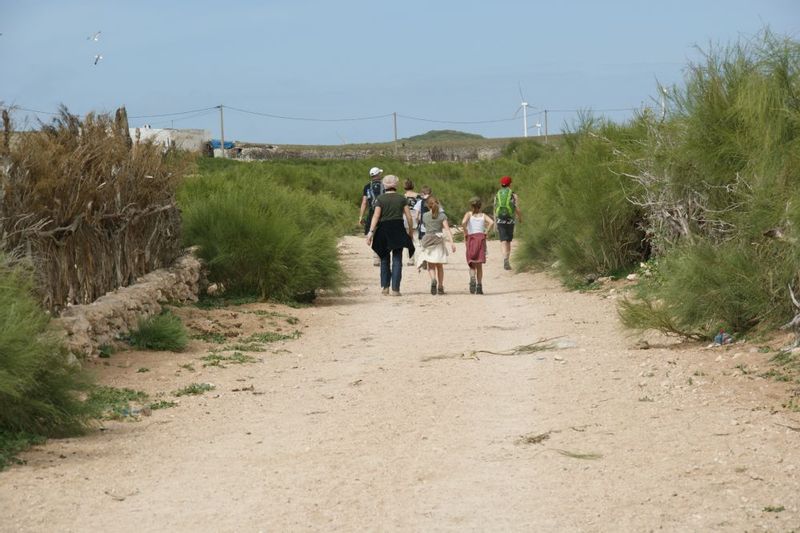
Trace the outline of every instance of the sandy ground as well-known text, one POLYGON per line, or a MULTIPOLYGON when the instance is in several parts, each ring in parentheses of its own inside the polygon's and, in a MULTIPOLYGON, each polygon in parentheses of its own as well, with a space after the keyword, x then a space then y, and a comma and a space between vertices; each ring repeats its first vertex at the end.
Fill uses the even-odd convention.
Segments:
POLYGON ((199 360, 213 345, 197 340, 186 354, 122 352, 96 367, 101 382, 165 395, 191 382, 212 382, 217 388, 201 396, 182 397, 179 405, 136 420, 103 422, 104 429, 81 438, 52 441, 23 455, 27 463, 0 473, 0 530, 5 531, 476 531, 790 531, 800 527, 800 414, 782 407, 797 386, 762 378, 769 357, 747 343, 712 349, 650 337, 651 349, 639 349, 617 322, 614 293, 569 293, 545 275, 515 274, 501 270, 498 245, 491 242, 484 296, 468 295, 462 246, 446 270, 447 296, 430 296, 427 275, 407 268, 400 298, 382 296, 363 239, 346 238, 341 253, 352 282, 342 295, 321 298, 317 306, 298 310, 261 303, 204 314, 192 309, 179 310, 195 329, 242 336, 260 330, 302 331, 300 338, 272 343, 256 363, 203 368, 199 360), (473 350, 501 351, 551 338, 554 348, 520 355, 474 354, 473 350), (196 372, 177 366, 191 362, 196 372))

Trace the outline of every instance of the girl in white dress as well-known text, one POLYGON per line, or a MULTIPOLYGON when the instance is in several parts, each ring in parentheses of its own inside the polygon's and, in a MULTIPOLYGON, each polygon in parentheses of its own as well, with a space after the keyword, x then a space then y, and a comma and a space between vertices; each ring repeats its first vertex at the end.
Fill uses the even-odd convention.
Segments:
POLYGON ((446 214, 441 210, 438 200, 430 195, 425 202, 429 210, 423 214, 421 222, 424 227, 425 235, 420 241, 420 247, 415 256, 415 264, 420 268, 427 268, 431 281, 431 295, 444 295, 443 280, 444 273, 443 264, 447 263, 448 253, 445 240, 445 234, 454 254, 455 246, 451 230, 449 226, 446 214))

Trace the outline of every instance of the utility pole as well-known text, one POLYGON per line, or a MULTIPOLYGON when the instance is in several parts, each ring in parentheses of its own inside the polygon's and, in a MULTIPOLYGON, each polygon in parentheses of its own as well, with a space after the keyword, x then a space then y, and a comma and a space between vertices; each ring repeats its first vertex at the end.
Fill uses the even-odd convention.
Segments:
POLYGON ((223 105, 219 105, 220 115, 220 120, 221 142, 221 157, 225 159, 225 147, 224 128, 223 105))
POLYGON ((397 113, 393 111, 393 120, 394 142, 394 148, 395 156, 397 153, 397 113))
POLYGON ((548 144, 548 111, 546 108, 544 111, 544 124, 545 140, 545 144, 548 144))

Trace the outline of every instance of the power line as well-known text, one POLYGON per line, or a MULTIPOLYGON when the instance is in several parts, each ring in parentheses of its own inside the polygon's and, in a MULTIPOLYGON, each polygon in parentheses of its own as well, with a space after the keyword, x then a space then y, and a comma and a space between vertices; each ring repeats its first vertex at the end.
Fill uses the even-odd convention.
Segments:
POLYGON ((359 121, 371 120, 392 117, 392 113, 381 115, 369 116, 363 117, 343 118, 329 119, 302 117, 295 117, 259 112, 228 106, 222 106, 222 107, 243 113, 272 118, 287 120, 322 122, 336 122, 359 121))
POLYGON ((200 112, 218 109, 219 106, 212 106, 212 107, 171 113, 144 115, 129 116, 128 118, 156 118, 182 115, 200 112))
POLYGON ((14 105, 7 108, 10 111, 16 110, 20 110, 30 112, 37 114, 44 114, 54 116, 60 115, 60 113, 49 112, 32 109, 14 105))

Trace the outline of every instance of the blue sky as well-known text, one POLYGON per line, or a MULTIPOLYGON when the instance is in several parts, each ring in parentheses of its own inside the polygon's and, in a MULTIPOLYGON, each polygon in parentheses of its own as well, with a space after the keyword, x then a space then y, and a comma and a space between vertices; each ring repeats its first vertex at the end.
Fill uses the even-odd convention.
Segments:
MULTIPOLYGON (((800 40, 800 0, 673 0, 669 2, 613 1, 406 0, 402 2, 294 0, 234 1, 78 1, 0 0, 0 103, 53 113, 62 102, 74 113, 111 111, 125 104, 134 126, 207 128, 219 137, 219 111, 212 107, 225 105, 225 139, 257 142, 315 144, 390 141, 393 137, 392 112, 398 113, 398 136, 402 138, 436 129, 456 129, 493 137, 522 136, 522 117, 511 120, 520 103, 520 86, 530 106, 528 135, 536 135, 547 108, 549 132, 555 133, 575 120, 577 109, 617 110, 599 113, 620 121, 631 115, 629 109, 656 105, 657 84, 681 84, 686 65, 701 58, 696 48, 751 38, 767 25, 776 33, 800 40), (334 121, 286 120, 238 111, 233 108, 257 113, 334 121), (193 110, 205 111, 160 117, 145 117, 193 110), (97 42, 86 38, 98 30, 102 32, 97 42), (96 53, 104 58, 94 66, 96 53), (380 116, 365 120, 337 120, 380 116)), ((33 124, 37 115, 16 110, 15 122, 33 124)))

